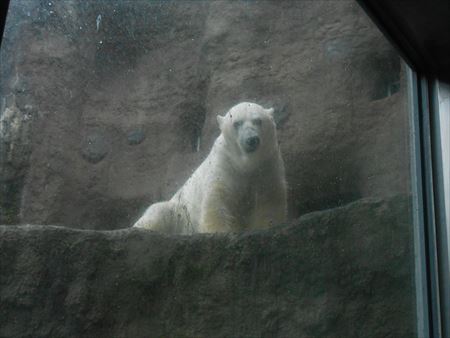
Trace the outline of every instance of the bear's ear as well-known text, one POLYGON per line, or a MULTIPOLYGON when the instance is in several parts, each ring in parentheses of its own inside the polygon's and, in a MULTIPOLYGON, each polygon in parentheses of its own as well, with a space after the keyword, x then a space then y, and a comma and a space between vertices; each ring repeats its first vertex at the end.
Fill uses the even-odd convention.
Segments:
POLYGON ((217 121, 220 129, 222 129, 222 126, 224 121, 224 117, 219 115, 217 115, 217 121))
POLYGON ((266 109, 266 111, 273 119, 274 115, 274 108, 268 108, 270 109, 266 109))

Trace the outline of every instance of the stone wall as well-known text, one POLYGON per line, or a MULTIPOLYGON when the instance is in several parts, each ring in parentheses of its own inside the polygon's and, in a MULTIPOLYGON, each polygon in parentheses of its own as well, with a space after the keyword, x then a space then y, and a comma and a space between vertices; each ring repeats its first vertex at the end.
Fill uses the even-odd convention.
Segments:
POLYGON ((286 164, 291 218, 308 212, 338 206, 363 197, 408 193, 408 126, 404 74, 398 55, 354 1, 122 1, 40 1, 12 0, 1 58, 1 105, 0 224, 28 223, 53 224, 92 229, 128 227, 151 202, 169 198, 205 157, 218 133, 215 116, 241 101, 248 100, 275 107, 280 145, 286 164))

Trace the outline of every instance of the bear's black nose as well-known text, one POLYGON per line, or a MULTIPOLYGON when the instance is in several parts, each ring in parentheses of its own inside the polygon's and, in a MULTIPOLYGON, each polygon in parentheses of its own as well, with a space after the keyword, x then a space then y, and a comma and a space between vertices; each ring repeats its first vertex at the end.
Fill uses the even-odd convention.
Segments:
POLYGON ((255 151, 258 146, 260 142, 260 140, 258 136, 253 136, 246 139, 246 143, 248 151, 255 151))

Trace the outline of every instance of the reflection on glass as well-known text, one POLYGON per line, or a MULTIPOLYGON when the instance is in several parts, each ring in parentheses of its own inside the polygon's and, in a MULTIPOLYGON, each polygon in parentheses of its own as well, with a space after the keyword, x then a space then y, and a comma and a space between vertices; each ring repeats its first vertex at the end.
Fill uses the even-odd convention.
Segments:
POLYGON ((450 244, 450 85, 441 83, 439 85, 439 106, 440 132, 442 142, 441 146, 442 152, 442 157, 444 192, 446 221, 448 229, 447 234, 447 240, 450 244))

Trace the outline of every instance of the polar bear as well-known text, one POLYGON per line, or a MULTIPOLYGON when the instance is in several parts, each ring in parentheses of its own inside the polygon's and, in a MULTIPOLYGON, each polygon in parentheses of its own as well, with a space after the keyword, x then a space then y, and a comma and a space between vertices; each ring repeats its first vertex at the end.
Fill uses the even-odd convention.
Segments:
POLYGON ((247 229, 267 228, 272 224, 278 224, 285 221, 287 210, 287 197, 284 164, 279 150, 273 113, 273 108, 267 109, 255 103, 243 102, 234 106, 223 116, 216 116, 221 132, 208 156, 169 201, 156 203, 150 206, 134 226, 172 234, 186 234, 212 232, 232 232, 247 229))

